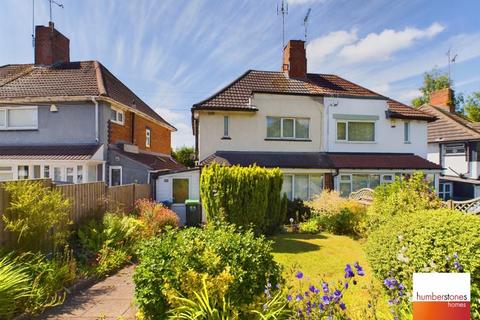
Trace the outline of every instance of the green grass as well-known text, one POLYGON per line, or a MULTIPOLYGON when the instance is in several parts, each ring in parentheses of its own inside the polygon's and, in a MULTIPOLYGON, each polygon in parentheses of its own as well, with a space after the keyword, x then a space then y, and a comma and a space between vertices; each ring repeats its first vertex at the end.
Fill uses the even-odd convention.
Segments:
POLYGON ((287 285, 292 286, 292 290, 300 290, 299 286, 303 286, 302 293, 311 283, 318 287, 324 279, 332 285, 339 280, 344 280, 344 268, 347 263, 352 264, 358 262, 364 268, 366 275, 358 278, 358 285, 352 285, 345 293, 344 299, 352 319, 361 319, 365 316, 361 316, 363 309, 368 309, 368 304, 372 299, 379 304, 377 313, 388 314, 387 300, 381 292, 381 283, 373 275, 361 245, 359 241, 346 236, 339 236, 325 233, 314 235, 289 233, 276 236, 270 239, 274 241, 273 252, 275 259, 285 267, 284 275, 287 280, 287 285), (305 277, 300 284, 294 275, 298 271, 302 271, 305 277), (377 294, 371 293, 376 290, 377 294))

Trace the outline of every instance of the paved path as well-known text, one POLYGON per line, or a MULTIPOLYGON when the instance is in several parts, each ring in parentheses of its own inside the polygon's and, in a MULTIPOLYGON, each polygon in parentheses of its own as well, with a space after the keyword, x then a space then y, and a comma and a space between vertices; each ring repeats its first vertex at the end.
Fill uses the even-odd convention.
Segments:
POLYGON ((98 319, 105 320, 113 320, 122 319, 126 320, 135 319, 136 308, 133 305, 133 298, 134 286, 132 278, 134 266, 128 266, 112 276, 94 285, 85 291, 75 294, 68 298, 63 305, 53 308, 41 317, 41 319, 90 320, 98 319))

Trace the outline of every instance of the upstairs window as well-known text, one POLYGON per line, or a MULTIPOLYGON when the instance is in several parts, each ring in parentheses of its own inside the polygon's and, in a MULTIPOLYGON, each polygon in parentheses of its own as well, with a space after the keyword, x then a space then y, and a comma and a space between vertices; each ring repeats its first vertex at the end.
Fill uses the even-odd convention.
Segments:
POLYGON ((291 139, 304 140, 309 139, 309 118, 293 118, 271 117, 267 117, 267 138, 276 139, 291 139))
POLYGON ((118 124, 123 125, 124 125, 124 113, 123 111, 112 107, 111 110, 111 121, 118 124))
POLYGON ((337 141, 356 142, 375 142, 375 122, 355 121, 337 121, 337 141))
POLYGON ((151 131, 148 127, 146 130, 146 147, 150 148, 151 144, 151 131))
POLYGON ((223 136, 224 138, 228 138, 229 136, 229 116, 224 116, 224 129, 223 136))
POLYGON ((5 108, 0 108, 0 130, 32 130, 38 129, 38 107, 7 107, 5 108))
POLYGON ((452 155, 460 155, 465 154, 465 144, 461 143, 457 144, 451 144, 445 145, 445 154, 452 155))
POLYGON ((410 122, 404 122, 404 143, 408 143, 412 142, 410 140, 410 122))

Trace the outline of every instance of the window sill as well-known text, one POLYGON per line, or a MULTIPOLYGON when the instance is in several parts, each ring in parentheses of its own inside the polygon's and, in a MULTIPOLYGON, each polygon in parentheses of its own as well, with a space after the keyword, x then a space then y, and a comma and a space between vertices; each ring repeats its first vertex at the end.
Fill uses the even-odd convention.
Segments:
POLYGON ((405 141, 404 144, 411 144, 411 142, 409 141, 405 141))
POLYGON ((37 128, 0 128, 0 131, 39 131, 39 129, 37 128))
POLYGON ((310 139, 303 139, 285 138, 266 138, 263 140, 268 141, 284 141, 301 142, 312 142, 312 140, 310 139))
POLYGON ((377 144, 377 142, 375 141, 337 141, 339 140, 335 141, 336 143, 343 144, 377 144))
POLYGON ((113 123, 119 125, 124 126, 124 122, 114 121, 116 120, 110 120, 112 124, 113 123))
POLYGON ((226 137, 222 137, 221 140, 231 140, 231 137, 225 136, 226 137))

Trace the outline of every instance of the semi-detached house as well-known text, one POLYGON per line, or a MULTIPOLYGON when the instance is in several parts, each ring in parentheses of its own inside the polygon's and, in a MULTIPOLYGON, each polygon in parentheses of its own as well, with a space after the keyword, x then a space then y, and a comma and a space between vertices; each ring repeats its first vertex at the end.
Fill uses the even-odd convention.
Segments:
POLYGON ((151 174, 185 168, 171 157, 171 135, 176 129, 166 121, 100 63, 96 61, 70 62, 69 39, 55 29, 53 23, 48 26, 37 26, 35 41, 35 64, 14 64, 0 67, 0 180, 39 178, 50 178, 59 183, 73 183, 105 181, 112 185, 131 183, 148 183, 151 174))
POLYGON ((332 74, 316 74, 307 72, 307 62, 304 41, 294 40, 285 45, 281 72, 249 70, 217 93, 192 107, 192 124, 196 142, 198 162, 201 166, 216 162, 228 165, 240 165, 245 166, 255 164, 267 167, 280 167, 284 174, 283 191, 291 198, 307 199, 327 188, 337 190, 344 196, 365 187, 373 188, 381 183, 392 182, 396 176, 408 175, 417 170, 423 171, 431 182, 437 186, 441 167, 427 160, 427 124, 436 119, 432 115, 410 107, 332 74))

